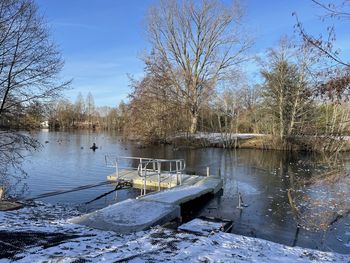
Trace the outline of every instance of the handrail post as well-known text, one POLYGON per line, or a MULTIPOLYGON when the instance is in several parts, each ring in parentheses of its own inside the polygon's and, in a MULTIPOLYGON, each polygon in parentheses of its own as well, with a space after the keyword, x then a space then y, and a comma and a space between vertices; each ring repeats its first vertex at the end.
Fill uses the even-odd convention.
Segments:
POLYGON ((143 168, 142 163, 142 158, 139 158, 139 164, 141 167, 141 176, 143 176, 143 181, 144 185, 143 188, 143 195, 146 195, 146 185, 147 187, 146 178, 146 172, 147 168, 145 166, 145 169, 143 168))
POLYGON ((116 158, 116 176, 118 182, 119 180, 119 173, 118 162, 118 158, 116 158))
MULTIPOLYGON (((145 167, 143 178, 144 182, 144 186, 143 195, 146 195, 146 187, 147 189, 146 176, 147 176, 146 173, 146 169, 145 167)), ((142 163, 141 166, 142 168, 142 163)))
POLYGON ((158 191, 162 190, 161 189, 161 181, 160 183, 161 177, 161 163, 159 162, 157 162, 158 168, 158 191))
POLYGON ((180 185, 182 185, 182 181, 184 166, 184 160, 180 160, 180 185))
POLYGON ((176 166, 176 185, 179 185, 179 165, 178 161, 175 162, 176 166))
POLYGON ((169 161, 169 171, 168 175, 171 179, 171 183, 173 178, 172 171, 172 161, 169 161))
POLYGON ((139 176, 142 177, 143 182, 141 184, 141 195, 145 195, 147 192, 147 178, 145 177, 154 178, 157 176, 158 182, 158 191, 161 191, 162 181, 170 179, 169 183, 171 186, 175 186, 173 182, 175 173, 176 173, 176 185, 182 185, 183 177, 183 172, 186 166, 184 159, 159 159, 139 157, 115 156, 115 165, 112 161, 112 157, 105 155, 105 159, 107 167, 114 167, 117 181, 121 180, 121 177, 125 176, 122 169, 130 169, 135 170, 134 163, 132 162, 139 161, 139 164, 136 169, 139 176), (121 165, 118 160, 127 160, 127 165, 130 165, 130 167, 123 167, 123 161, 121 165), (162 166, 164 170, 162 171, 162 166), (122 172, 119 171, 120 168, 122 172), (162 179, 162 176, 165 177, 162 179))

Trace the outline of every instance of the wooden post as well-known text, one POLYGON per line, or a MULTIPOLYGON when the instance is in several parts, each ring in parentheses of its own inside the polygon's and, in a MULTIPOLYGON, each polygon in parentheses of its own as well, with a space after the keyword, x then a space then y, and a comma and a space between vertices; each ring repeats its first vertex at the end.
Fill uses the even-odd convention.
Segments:
POLYGON ((239 209, 243 209, 242 204, 243 203, 242 200, 241 194, 239 191, 238 196, 238 204, 237 208, 239 209))
POLYGON ((210 175, 210 167, 207 167, 207 177, 211 176, 210 175))

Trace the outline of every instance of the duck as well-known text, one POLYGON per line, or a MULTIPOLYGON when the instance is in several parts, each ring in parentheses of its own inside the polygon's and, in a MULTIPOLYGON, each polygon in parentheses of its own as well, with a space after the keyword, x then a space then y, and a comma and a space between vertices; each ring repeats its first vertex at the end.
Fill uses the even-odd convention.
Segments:
POLYGON ((96 143, 92 143, 94 144, 89 148, 92 149, 94 151, 99 148, 96 146, 96 143))

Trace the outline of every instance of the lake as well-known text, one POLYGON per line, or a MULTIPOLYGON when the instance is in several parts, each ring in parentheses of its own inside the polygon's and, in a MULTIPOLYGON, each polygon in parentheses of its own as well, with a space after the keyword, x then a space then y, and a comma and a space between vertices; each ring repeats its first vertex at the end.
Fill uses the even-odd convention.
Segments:
MULTIPOLYGON (((28 174, 27 178, 18 183, 16 189, 23 189, 23 198, 33 197, 46 192, 70 189, 79 186, 105 181, 107 176, 114 172, 113 168, 105 167, 105 154, 112 154, 122 156, 132 156, 169 159, 182 158, 186 160, 187 172, 206 175, 206 167, 210 167, 211 174, 221 175, 224 185, 222 193, 209 200, 204 200, 200 203, 193 203, 189 210, 190 217, 207 216, 233 220, 234 224, 233 233, 261 238, 285 244, 350 254, 350 216, 347 212, 350 206, 349 179, 332 177, 337 183, 324 184, 331 179, 312 180, 322 174, 331 172, 328 160, 321 156, 302 153, 291 154, 283 151, 266 151, 246 149, 234 150, 214 148, 188 149, 175 149, 170 145, 160 145, 143 148, 135 142, 127 141, 116 134, 104 132, 79 131, 69 132, 51 132, 42 130, 33 134, 44 147, 40 150, 27 157, 23 165, 28 174), (298 213, 293 212, 287 194, 289 188, 293 189, 292 194, 298 209, 298 213), (239 192, 245 205, 242 210, 237 208, 239 192), (93 152, 90 147, 94 142, 99 148, 93 152), (340 217, 334 212, 342 211, 340 217)), ((95 188, 39 199, 44 202, 72 205, 84 212, 88 212, 128 198, 134 198, 141 193, 136 189, 128 189, 110 193, 95 201, 89 202, 115 188, 111 185, 104 185, 95 188)), ((339 173, 343 175, 350 170, 350 154, 345 154, 340 157, 339 173)))

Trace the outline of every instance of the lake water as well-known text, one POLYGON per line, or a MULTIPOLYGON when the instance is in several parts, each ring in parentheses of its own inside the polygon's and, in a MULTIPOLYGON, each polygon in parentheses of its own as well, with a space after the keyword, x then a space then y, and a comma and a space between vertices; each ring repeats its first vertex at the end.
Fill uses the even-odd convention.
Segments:
MULTIPOLYGON (((349 180, 345 180, 330 189, 316 182, 305 185, 305 181, 327 171, 327 166, 322 157, 303 153, 289 154, 281 151, 233 150, 213 148, 193 149, 174 149, 169 145, 164 145, 141 148, 137 143, 123 140, 119 135, 85 131, 69 132, 53 132, 43 131, 33 134, 43 145, 42 149, 27 158, 23 166, 29 176, 19 184, 17 188, 26 187, 23 197, 33 197, 46 192, 71 189, 78 186, 106 181, 106 176, 114 172, 113 168, 105 167, 105 154, 171 159, 182 158, 186 160, 188 172, 205 175, 208 166, 212 174, 220 174, 224 182, 224 186, 222 194, 200 204, 193 204, 193 216, 201 215, 233 220, 234 224, 233 233, 258 237, 289 245, 294 245, 344 253, 350 253, 350 215, 346 214, 334 221, 332 225, 321 230, 315 230, 314 225, 320 225, 326 216, 319 211, 326 206, 336 209, 339 205, 333 202, 341 203, 342 208, 350 208, 350 199, 348 194, 349 180), (287 190, 293 188, 293 194, 302 206, 299 212, 303 215, 303 219, 298 219, 293 212, 288 201, 287 190), (246 206, 242 209, 237 209, 239 192, 246 206), (94 152, 89 148, 94 142, 99 148, 94 152), (305 204, 317 200, 310 210, 305 204), (303 224, 301 228, 297 228, 297 222, 303 224)), ((128 198, 135 198, 141 191, 134 189, 123 190, 109 194, 87 205, 85 203, 114 189, 110 184, 94 188, 40 199, 45 202, 73 205, 84 211, 91 211, 128 198)), ((350 170, 349 154, 345 154, 341 159, 343 163, 342 172, 350 170)))

